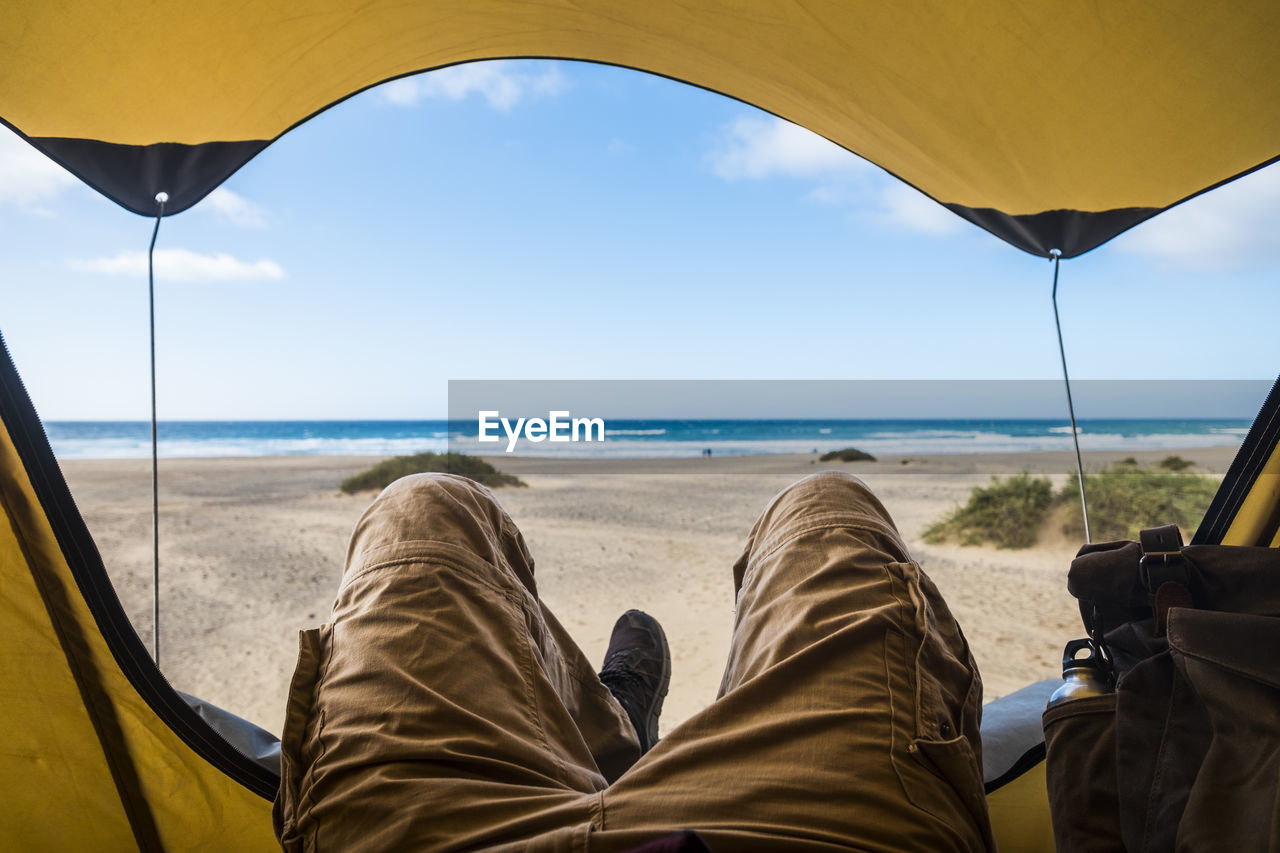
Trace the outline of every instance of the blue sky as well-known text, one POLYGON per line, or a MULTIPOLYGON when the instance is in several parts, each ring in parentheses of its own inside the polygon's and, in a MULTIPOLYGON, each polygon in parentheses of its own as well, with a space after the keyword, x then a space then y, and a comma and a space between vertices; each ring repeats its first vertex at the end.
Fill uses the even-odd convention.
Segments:
MULTIPOLYGON (((474 64, 392 83, 353 98, 286 135, 195 208, 165 221, 161 228, 157 301, 160 419, 427 418, 444 416, 449 379, 1053 379, 1060 375, 1049 293, 1052 267, 971 226, 848 152, 735 101, 638 72, 588 65, 529 61, 474 64)), ((1276 289, 1280 266, 1280 169, 1271 167, 1164 214, 1063 267, 1059 298, 1073 376, 1097 379, 1273 379, 1280 368, 1276 289)), ((84 187, 0 128, 0 329, 44 419, 144 419, 149 417, 145 251, 152 225, 84 187)))

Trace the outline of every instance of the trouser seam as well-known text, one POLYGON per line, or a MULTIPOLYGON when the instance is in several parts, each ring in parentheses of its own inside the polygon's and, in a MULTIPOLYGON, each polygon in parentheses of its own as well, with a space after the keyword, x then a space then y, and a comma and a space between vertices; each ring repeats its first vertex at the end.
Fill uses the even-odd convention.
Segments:
MULTIPOLYGON (((907 626, 916 626, 916 619, 908 582, 904 583, 906 579, 899 576, 887 564, 882 568, 889 583, 889 589, 895 600, 898 618, 894 620, 890 631, 886 632, 886 652, 889 633, 896 634, 902 643, 902 657, 900 669, 910 690, 909 723, 910 736, 913 740, 919 735, 920 723, 920 693, 917 675, 919 660, 919 649, 912 655, 912 647, 916 639, 907 626)), ((887 684, 890 689, 890 705, 896 709, 897 703, 892 701, 892 672, 886 670, 887 684)))
POLYGON ((582 675, 576 667, 571 665, 566 657, 566 664, 564 668, 565 673, 580 685, 590 689, 594 689, 601 685, 598 675, 593 672, 590 677, 582 675))
MULTIPOLYGON (((418 565, 422 566, 435 565, 465 573, 468 577, 502 595, 507 596, 515 586, 495 583, 473 564, 439 552, 424 551, 423 553, 395 558, 367 566, 354 573, 349 574, 344 578, 339 591, 339 595, 355 582, 372 573, 397 567, 418 565)), ((479 562, 487 568, 506 574, 506 567, 480 559, 479 562)))
POLYGON ((884 567, 891 595, 895 598, 898 617, 884 636, 884 656, 887 697, 893 725, 891 730, 896 733, 898 729, 896 722, 901 711, 907 740, 903 747, 905 754, 900 756, 893 743, 890 749, 890 762, 907 802, 916 809, 944 822, 945 817, 922 805, 913 794, 900 762, 909 762, 937 776, 916 745, 921 733, 922 704, 919 677, 920 650, 926 640, 924 636, 915 636, 919 627, 916 610, 918 605, 912 590, 912 579, 895 572, 889 562, 884 567), (907 694, 903 708, 894 687, 893 674, 896 668, 906 682, 907 694), (889 651, 895 635, 901 646, 901 660, 891 664, 889 651), (921 644, 912 651, 918 638, 921 644))
POLYGON ((528 626, 531 614, 527 612, 524 604, 513 590, 504 590, 503 595, 512 610, 517 623, 516 635, 524 653, 523 659, 520 663, 525 696, 525 703, 530 720, 538 733, 538 737, 547 754, 551 756, 560 772, 560 781, 568 786, 571 782, 569 770, 561 751, 553 747, 547 734, 534 685, 536 677, 535 654, 528 626))
MULTIPOLYGON (((785 534, 777 542, 770 542, 768 548, 750 559, 748 569, 776 554, 780 550, 802 536, 818 531, 830 529, 845 529, 886 535, 896 543, 901 544, 900 536, 890 527, 868 516, 851 514, 846 512, 827 513, 815 521, 785 534)), ((905 557, 905 546, 903 550, 905 557)))
MULTIPOLYGON (((335 639, 331 631, 328 640, 320 650, 323 660, 322 664, 318 669, 316 680, 312 688, 312 703, 316 710, 315 740, 317 747, 317 754, 309 763, 304 780, 300 780, 300 787, 306 785, 306 795, 303 801, 299 803, 298 815, 314 810, 316 803, 313 796, 315 788, 317 768, 328 751, 328 745, 324 737, 326 709, 318 703, 322 685, 326 682, 333 657, 332 650, 335 639)), ((310 842, 309 848, 313 851, 319 851, 320 845, 315 819, 311 823, 310 842)))

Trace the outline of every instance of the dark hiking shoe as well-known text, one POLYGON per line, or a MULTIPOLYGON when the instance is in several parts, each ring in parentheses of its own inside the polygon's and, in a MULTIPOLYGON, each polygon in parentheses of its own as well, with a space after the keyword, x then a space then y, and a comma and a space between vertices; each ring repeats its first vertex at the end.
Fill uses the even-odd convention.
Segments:
POLYGON ((637 734, 643 755, 658 741, 658 722, 670 678, 670 654, 665 634, 656 619, 638 610, 629 610, 619 618, 613 629, 609 645, 599 677, 625 710, 637 734))

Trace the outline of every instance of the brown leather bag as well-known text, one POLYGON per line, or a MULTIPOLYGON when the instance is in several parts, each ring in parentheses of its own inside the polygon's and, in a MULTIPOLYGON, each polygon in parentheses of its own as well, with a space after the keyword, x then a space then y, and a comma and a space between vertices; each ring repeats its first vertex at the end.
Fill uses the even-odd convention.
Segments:
POLYGON ((1143 531, 1140 542, 1117 542, 1083 546, 1070 568, 1068 590, 1079 600, 1087 631, 1108 658, 1117 685, 1114 693, 1063 703, 1045 711, 1048 788, 1058 851, 1227 851, 1280 851, 1280 549, 1226 546, 1182 546, 1176 527, 1143 531))

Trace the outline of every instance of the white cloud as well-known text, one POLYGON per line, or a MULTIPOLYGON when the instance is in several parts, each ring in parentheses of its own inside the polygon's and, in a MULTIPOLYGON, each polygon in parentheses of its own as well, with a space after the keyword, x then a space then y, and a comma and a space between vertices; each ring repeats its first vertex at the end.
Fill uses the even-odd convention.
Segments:
POLYGON ((525 97, 549 97, 559 94, 567 84, 566 79, 556 66, 521 66, 512 61, 498 60, 457 65, 394 81, 381 87, 379 91, 386 102, 401 106, 413 106, 426 99, 463 100, 474 94, 485 98, 494 109, 507 111, 525 97))
POLYGON ((73 175, 41 153, 16 134, 0 125, 0 203, 12 203, 24 208, 35 209, 40 203, 50 200, 67 188, 76 184, 77 180, 73 175))
POLYGON ((895 179, 884 186, 880 193, 881 211, 880 215, 883 221, 912 231, 939 236, 952 234, 962 230, 965 223, 956 215, 946 208, 909 185, 895 179))
POLYGON ((871 167, 866 161, 818 135, 790 122, 771 117, 745 116, 737 119, 723 129, 719 145, 708 155, 711 166, 718 176, 730 180, 743 178, 758 179, 778 175, 797 177, 849 176, 868 172, 871 167))
MULTIPOLYGON (((250 262, 240 260, 226 253, 202 254, 183 249, 158 249, 155 253, 156 278, 184 282, 275 280, 285 278, 285 271, 277 262, 267 259, 250 262)), ((74 259, 68 262, 73 269, 108 275, 125 275, 143 277, 147 272, 147 253, 140 251, 122 251, 113 256, 82 260, 74 259)))
POLYGON ((740 117, 722 129, 719 143, 707 157, 717 176, 729 180, 780 177, 814 181, 815 185, 806 196, 814 202, 850 210, 859 218, 886 226, 937 236, 953 234, 963 230, 963 222, 944 207, 858 156, 803 128, 775 117, 740 117))
POLYGON ((1199 271, 1222 271, 1258 267, 1278 263, 1280 251, 1280 163, 1258 171, 1160 214, 1117 239, 1116 250, 1157 259, 1169 267, 1199 271))
POLYGON ((211 192, 198 206, 212 211, 222 220, 243 227, 260 228, 265 227, 268 219, 265 208, 226 188, 220 187, 211 192))

